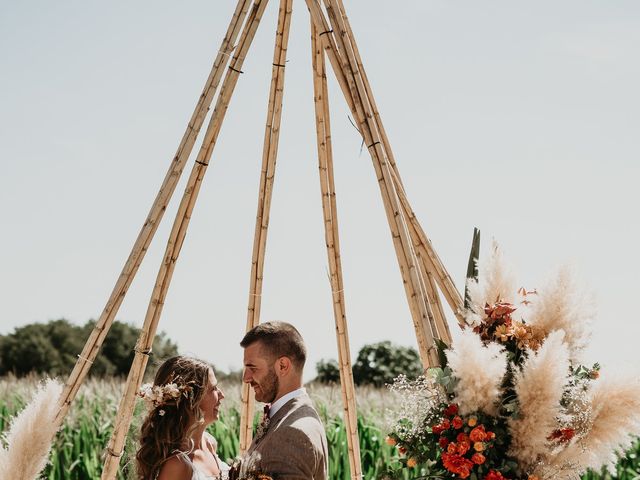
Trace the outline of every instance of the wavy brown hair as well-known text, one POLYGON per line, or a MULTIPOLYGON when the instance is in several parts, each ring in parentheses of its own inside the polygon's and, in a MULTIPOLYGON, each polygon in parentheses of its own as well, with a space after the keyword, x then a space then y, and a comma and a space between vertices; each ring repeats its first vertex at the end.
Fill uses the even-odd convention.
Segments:
POLYGON ((176 399, 172 399, 154 408, 149 412, 142 425, 139 440, 140 445, 136 454, 137 476, 138 480, 154 480, 159 473, 164 462, 169 458, 179 452, 189 453, 193 448, 192 434, 204 421, 204 416, 199 407, 200 402, 209 385, 209 373, 211 366, 204 362, 193 358, 181 356, 175 356, 162 363, 158 369, 153 382, 154 386, 163 386, 173 382, 185 393, 176 399))

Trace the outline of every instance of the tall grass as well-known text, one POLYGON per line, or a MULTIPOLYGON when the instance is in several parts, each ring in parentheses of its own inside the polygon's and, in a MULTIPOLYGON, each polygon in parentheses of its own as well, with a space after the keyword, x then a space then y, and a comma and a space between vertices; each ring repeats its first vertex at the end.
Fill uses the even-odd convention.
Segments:
MULTIPOLYGON (((118 403, 123 389, 123 383, 118 380, 89 380, 82 388, 52 450, 51 462, 45 471, 44 478, 51 480, 91 480, 100 478, 104 456, 104 451, 112 431, 118 403)), ((388 466, 397 458, 395 449, 385 443, 384 413, 392 398, 384 389, 360 388, 357 392, 359 433, 363 473, 365 479, 380 478, 388 466)), ((312 386, 308 390, 326 427, 330 461, 329 479, 334 480, 346 480, 350 479, 346 429, 341 419, 342 409, 340 387, 312 386)), ((223 460, 230 460, 236 457, 239 449, 240 406, 240 384, 222 385, 226 397, 218 421, 210 427, 210 432, 218 441, 218 453, 223 460)), ((21 409, 29 398, 38 380, 34 377, 20 380, 9 377, 0 380, 0 433, 8 427, 8 421, 15 412, 21 409)), ((609 480, 613 479, 632 480, 640 477, 640 444, 636 444, 620 461, 614 474, 589 472, 582 480, 609 480)), ((134 480, 134 459, 137 433, 144 413, 144 406, 138 404, 118 475, 119 480, 134 480)), ((255 414, 254 427, 258 424, 259 414, 255 414)))

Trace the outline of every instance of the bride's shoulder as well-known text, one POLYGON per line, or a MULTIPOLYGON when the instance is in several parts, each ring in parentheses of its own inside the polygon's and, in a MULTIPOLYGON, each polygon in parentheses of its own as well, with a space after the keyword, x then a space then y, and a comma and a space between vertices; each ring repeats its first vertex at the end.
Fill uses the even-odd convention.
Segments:
POLYGON ((165 461, 156 480, 191 480, 192 476, 192 468, 182 456, 183 455, 174 455, 165 461))

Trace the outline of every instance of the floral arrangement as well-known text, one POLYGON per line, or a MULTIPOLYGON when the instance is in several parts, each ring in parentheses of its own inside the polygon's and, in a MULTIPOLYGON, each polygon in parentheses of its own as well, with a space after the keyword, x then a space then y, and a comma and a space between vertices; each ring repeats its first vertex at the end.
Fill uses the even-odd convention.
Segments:
POLYGON ((251 454, 247 454, 235 460, 230 467, 229 476, 229 480, 274 480, 274 476, 266 473, 259 466, 261 458, 260 454, 257 452, 252 452, 251 454))
POLYGON ((388 412, 390 427, 387 443, 397 446, 400 456, 396 465, 390 468, 388 476, 393 479, 409 468, 415 478, 441 478, 481 480, 575 478, 590 468, 599 469, 616 465, 616 453, 629 448, 640 431, 640 384, 637 379, 600 378, 600 365, 584 366, 580 359, 588 340, 588 325, 595 310, 564 269, 546 289, 529 291, 523 288, 516 289, 512 274, 505 268, 499 250, 495 247, 487 266, 481 265, 479 278, 468 282, 469 306, 466 316, 466 327, 450 348, 440 344, 442 366, 412 382, 401 376, 389 388, 398 395, 398 407, 388 412))
MULTIPOLYGON (((163 385, 153 385, 149 383, 142 385, 137 394, 145 403, 150 410, 161 407, 168 404, 178 404, 181 398, 188 398, 194 389, 189 384, 183 384, 179 385, 174 382, 163 385)), ((159 409, 159 416, 165 416, 165 410, 159 409)))

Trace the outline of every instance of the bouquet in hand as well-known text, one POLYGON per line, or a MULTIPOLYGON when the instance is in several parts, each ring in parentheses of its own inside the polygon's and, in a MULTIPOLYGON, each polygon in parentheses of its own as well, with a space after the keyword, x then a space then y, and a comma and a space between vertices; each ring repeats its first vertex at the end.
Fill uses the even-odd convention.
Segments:
POLYGON ((261 456, 255 452, 244 456, 235 460, 230 467, 229 474, 229 480, 274 480, 275 477, 262 471, 260 467, 261 456))
POLYGON ((449 349, 441 345, 443 365, 412 382, 400 376, 390 388, 398 397, 397 407, 389 412, 390 432, 386 442, 397 446, 400 456, 388 477, 400 476, 408 468, 416 478, 441 478, 481 480, 575 478, 590 468, 595 469, 616 465, 617 453, 629 448, 640 431, 640 384, 637 379, 600 378, 600 365, 584 366, 580 357, 588 341, 588 325, 593 316, 593 307, 573 282, 567 271, 562 271, 548 287, 539 291, 516 288, 511 274, 504 268, 500 253, 496 246, 488 265, 480 270, 480 278, 469 282, 470 307, 466 316, 467 326, 449 349))

